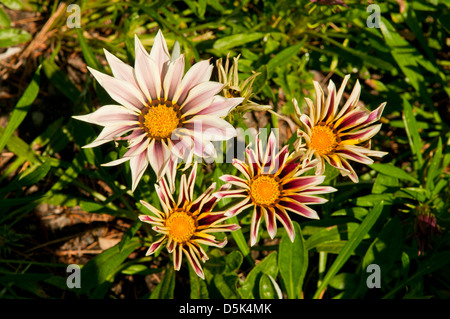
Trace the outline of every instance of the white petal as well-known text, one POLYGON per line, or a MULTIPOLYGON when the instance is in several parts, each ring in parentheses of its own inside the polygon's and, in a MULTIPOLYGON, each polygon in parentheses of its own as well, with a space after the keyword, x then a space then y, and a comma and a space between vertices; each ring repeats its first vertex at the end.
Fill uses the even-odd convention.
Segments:
POLYGON ((160 98, 161 86, 161 77, 158 65, 148 54, 140 41, 136 35, 135 37, 135 73, 137 82, 142 91, 145 95, 148 101, 156 100, 160 98))
POLYGON ((115 78, 97 71, 89 67, 88 68, 89 70, 97 80, 100 84, 114 100, 128 109, 139 113, 144 106, 145 102, 144 96, 141 91, 131 84, 127 82, 115 78))
POLYGON ((71 116, 75 119, 99 125, 103 126, 116 125, 133 125, 139 123, 137 114, 134 112, 129 110, 122 106, 116 105, 106 105, 101 107, 92 113, 84 115, 76 116, 71 116))
POLYGON ((232 125, 222 118, 218 118, 214 116, 206 115, 197 115, 183 124, 183 127, 193 131, 195 136, 198 136, 198 134, 210 141, 220 141, 227 140, 236 136, 237 135, 236 130, 232 125))
POLYGON ((167 45, 161 30, 159 30, 155 38, 150 54, 150 58, 154 61, 155 61, 157 66, 158 66, 159 73, 162 74, 162 71, 164 66, 166 62, 170 60, 170 55, 168 51, 167 45))
POLYGON ((214 96, 212 103, 208 106, 196 113, 199 115, 208 115, 220 117, 224 117, 228 115, 231 111, 233 109, 238 105, 245 99, 241 98, 225 98, 221 96, 217 95, 218 96, 214 96))
POLYGON ((209 81, 213 70, 213 65, 209 64, 209 60, 204 60, 206 61, 201 61, 193 65, 186 73, 181 83, 181 87, 179 93, 178 91, 179 96, 175 95, 174 97, 174 101, 178 102, 180 105, 184 103, 187 96, 192 88, 203 82, 209 81))
POLYGON ((211 104, 213 96, 217 94, 223 88, 223 84, 218 82, 213 82, 203 82, 191 89, 185 101, 181 106, 181 113, 185 116, 194 114, 199 111, 211 104))
POLYGON ((134 72, 133 67, 125 63, 105 49, 104 50, 105 56, 113 74, 115 78, 119 79, 132 84, 138 89, 139 89, 139 85, 138 87, 135 77, 134 79, 134 72))

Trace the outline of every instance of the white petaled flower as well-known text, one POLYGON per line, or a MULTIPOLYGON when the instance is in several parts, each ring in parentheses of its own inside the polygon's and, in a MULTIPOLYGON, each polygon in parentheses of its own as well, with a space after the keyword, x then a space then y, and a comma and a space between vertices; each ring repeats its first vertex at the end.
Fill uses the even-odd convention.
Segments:
POLYGON ((89 115, 73 116, 76 119, 103 126, 103 130, 93 142, 83 147, 87 148, 95 147, 111 141, 120 140, 128 140, 128 149, 122 158, 101 165, 112 166, 129 161, 132 175, 132 192, 136 189, 139 181, 150 164, 156 175, 158 181, 167 172, 169 179, 169 185, 173 187, 174 168, 180 159, 189 164, 194 155, 201 157, 215 156, 215 150, 212 141, 223 141, 235 136, 236 132, 233 126, 223 119, 236 106, 242 102, 242 98, 225 98, 219 95, 223 87, 222 83, 210 81, 213 67, 208 60, 197 62, 185 73, 185 57, 179 53, 179 45, 175 44, 172 56, 169 54, 166 42, 161 31, 157 32, 150 54, 146 51, 139 39, 135 35, 135 64, 133 68, 104 49, 106 57, 114 76, 107 75, 90 68, 88 69, 101 85, 118 105, 105 105, 89 115))
POLYGON ((313 157, 318 159, 316 174, 323 174, 325 170, 325 161, 340 171, 341 175, 350 177, 353 182, 358 182, 358 176, 348 161, 353 161, 365 164, 372 164, 373 160, 368 156, 382 157, 388 153, 371 149, 371 138, 380 131, 381 124, 374 124, 380 119, 386 103, 383 103, 371 112, 367 108, 358 105, 361 88, 358 80, 344 106, 339 106, 345 87, 350 76, 346 75, 337 93, 334 83, 330 80, 328 87, 328 93, 326 97, 318 82, 314 81, 316 98, 315 105, 309 98, 305 98, 307 105, 307 112, 301 114, 296 100, 293 101, 301 128, 298 133, 300 138, 297 142, 297 146, 306 149, 305 159, 309 161, 313 157), (302 137, 306 142, 301 142, 302 137))

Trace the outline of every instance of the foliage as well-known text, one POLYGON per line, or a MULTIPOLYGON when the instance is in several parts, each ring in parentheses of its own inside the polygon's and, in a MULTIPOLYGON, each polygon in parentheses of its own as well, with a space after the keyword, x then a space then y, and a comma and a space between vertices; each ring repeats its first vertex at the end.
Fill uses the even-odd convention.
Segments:
MULTIPOLYGON (((161 279, 153 291, 140 291, 136 298, 171 298, 184 295, 196 298, 447 298, 450 292, 449 256, 449 166, 450 162, 448 42, 450 16, 448 2, 442 0, 414 1, 386 1, 379 4, 381 15, 379 28, 369 28, 366 23, 370 14, 365 1, 346 1, 346 7, 302 0, 232 1, 193 0, 175 1, 77 1, 81 9, 81 28, 66 27, 67 12, 56 18, 51 27, 54 31, 47 40, 55 48, 51 53, 40 55, 37 68, 27 75, 28 84, 14 102, 6 127, 0 127, 0 149, 15 156, 1 167, 0 211, 0 295, 4 298, 42 298, 68 296, 86 298, 114 298, 111 286, 132 276, 134 282, 143 282, 145 277, 156 274, 161 279), (342 81, 344 74, 352 74, 351 82, 359 79, 363 87, 361 99, 370 110, 387 100, 380 133, 372 139, 374 148, 390 152, 382 160, 369 166, 356 166, 360 180, 359 185, 337 175, 328 166, 326 183, 338 189, 318 211, 321 219, 312 221, 295 216, 296 239, 292 244, 281 226, 274 241, 261 226, 258 245, 248 248, 250 214, 240 216, 241 229, 228 236, 230 242, 222 249, 209 249, 204 281, 197 277, 187 263, 176 273, 165 250, 146 258, 145 253, 154 232, 136 219, 144 210, 138 200, 158 203, 153 188, 155 176, 146 174, 133 195, 128 164, 112 168, 99 166, 125 152, 123 145, 118 151, 110 144, 94 149, 79 148, 97 136, 97 128, 74 120, 70 116, 91 112, 111 99, 87 73, 80 72, 81 82, 70 79, 63 63, 71 53, 81 56, 86 65, 110 74, 104 63, 103 48, 134 65, 134 35, 138 34, 146 49, 150 47, 157 29, 162 29, 170 48, 178 40, 189 64, 212 57, 216 59, 239 55, 239 71, 243 80, 259 72, 253 83, 252 100, 263 105, 272 104, 273 113, 266 113, 269 127, 280 127, 294 112, 293 97, 304 107, 303 97, 313 97, 312 79, 342 81), (35 259, 40 247, 29 247, 31 234, 23 227, 37 205, 43 203, 67 207, 78 207, 87 212, 106 214, 127 222, 129 227, 118 244, 98 254, 82 267, 82 289, 69 289, 66 285, 65 264, 35 259), (44 92, 55 96, 63 112, 45 119, 45 125, 25 135, 33 107, 50 100, 41 98, 44 92), (368 288, 366 283, 370 263, 381 267, 381 288, 368 288), (420 227, 421 215, 433 216, 437 224, 433 238, 420 227), (107 186, 110 193, 101 188, 98 181, 107 186), (36 184, 39 191, 29 192, 36 184)), ((0 1, 0 47, 8 47, 31 40, 28 32, 13 28, 6 10, 25 10, 14 5, 18 1, 0 1)), ((201 194, 212 181, 221 186, 220 175, 237 173, 231 164, 221 163, 201 170, 194 193, 201 194)), ((57 11, 58 2, 30 1, 26 7, 48 18, 57 11)), ((245 127, 245 121, 237 117, 234 124, 245 127)), ((230 203, 225 199, 219 204, 223 207, 230 203)))

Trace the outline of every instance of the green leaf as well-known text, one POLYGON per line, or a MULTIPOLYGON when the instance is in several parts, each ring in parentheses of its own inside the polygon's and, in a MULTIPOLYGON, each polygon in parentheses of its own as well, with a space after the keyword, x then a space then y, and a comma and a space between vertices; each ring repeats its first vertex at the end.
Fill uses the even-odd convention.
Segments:
POLYGON ((0 47, 5 48, 26 42, 30 40, 31 36, 27 31, 19 29, 13 28, 10 28, 6 29, 0 29, 0 47))
POLYGON ((21 10, 23 7, 22 1, 18 0, 1 0, 0 3, 1 3, 7 7, 12 10, 21 10))
POLYGON ((255 33, 237 34, 236 34, 224 37, 219 39, 214 43, 213 48, 217 50, 227 50, 236 47, 241 46, 244 44, 262 39, 265 35, 265 33, 253 32, 255 33))
POLYGON ((395 177, 401 179, 410 181, 414 183, 418 184, 421 182, 400 168, 396 167, 391 164, 385 164, 373 163, 375 164, 368 165, 368 166, 376 171, 392 177, 395 177))
POLYGON ((101 70, 102 69, 100 64, 92 51, 88 45, 84 36, 81 28, 75 28, 78 38, 84 59, 85 59, 87 66, 88 66, 97 70, 101 70))
POLYGON ((137 221, 136 221, 127 229, 123 235, 121 240, 119 243, 119 250, 122 251, 126 243, 131 240, 136 233, 141 227, 142 226, 142 222, 139 220, 137 221))
POLYGON ((419 129, 418 129, 416 120, 413 113, 412 106, 406 98, 403 98, 403 120, 411 149, 412 152, 415 157, 414 166, 416 170, 420 168, 423 164, 422 150, 422 142, 419 133, 419 129))
POLYGON ((150 296, 150 299, 172 299, 174 295, 175 285, 175 271, 172 264, 168 263, 164 274, 161 281, 158 285, 152 292, 150 296))
POLYGON ((120 266, 134 250, 141 246, 139 239, 135 237, 128 241, 121 251, 119 249, 118 244, 104 251, 89 261, 81 270, 81 293, 87 293, 93 290, 96 296, 104 295, 109 287, 118 271, 120 266))
POLYGON ((286 231, 283 235, 279 247, 279 254, 278 263, 282 279, 286 288, 287 295, 289 299, 294 299, 301 296, 303 282, 308 266, 308 251, 306 248, 301 229, 297 222, 293 222, 294 226, 295 234, 294 242, 291 241, 286 231))
POLYGON ((277 256, 277 252, 275 251, 270 254, 265 258, 251 270, 247 277, 238 290, 244 299, 251 299, 256 298, 259 290, 259 281, 262 275, 265 274, 272 276, 274 278, 278 275, 277 256))
POLYGON ((0 7, 0 26, 4 27, 5 28, 10 28, 11 25, 11 21, 9 17, 4 10, 0 7))
MULTIPOLYGON (((254 265, 254 262, 251 256, 249 247, 246 240, 241 228, 237 230, 232 232, 231 234, 235 242, 245 258, 252 265, 254 265)), ((238 224, 239 226, 239 221, 236 216, 235 216, 228 219, 229 223, 234 224, 238 224)))
POLYGON ((261 299, 281 299, 282 295, 281 296, 281 291, 275 281, 270 275, 264 274, 263 274, 260 280, 259 285, 259 295, 261 299))
POLYGON ((201 279, 196 273, 194 269, 192 267, 188 267, 189 269, 190 292, 190 298, 193 299, 207 299, 209 298, 209 294, 205 280, 201 279))
POLYGON ((240 299, 240 297, 239 293, 237 289, 238 275, 236 274, 230 274, 224 275, 220 274, 216 274, 213 278, 214 283, 216 287, 224 298, 227 299, 240 299))
POLYGON ((76 102, 80 96, 80 92, 76 86, 70 81, 66 74, 62 72, 59 68, 53 61, 49 60, 45 60, 42 64, 44 72, 46 76, 54 86, 72 102, 76 102))
POLYGON ((373 208, 362 222, 358 228, 349 239, 333 263, 330 267, 323 280, 313 297, 315 299, 319 298, 324 290, 326 288, 330 281, 338 272, 343 266, 349 258, 354 250, 355 250, 372 227, 378 219, 383 209, 384 202, 382 200, 373 208))
POLYGON ((434 179, 441 174, 444 168, 444 167, 440 165, 442 158, 442 140, 443 139, 439 138, 437 147, 435 152, 431 159, 430 163, 427 170, 426 179, 426 189, 430 191, 434 188, 435 184, 434 183, 434 179))
POLYGON ((41 66, 39 66, 35 72, 33 76, 32 80, 26 89, 17 103, 10 117, 9 122, 7 126, 0 137, 0 153, 7 143, 9 139, 17 128, 22 122, 27 114, 31 106, 35 100, 39 92, 40 80, 40 74, 41 66))
POLYGON ((281 51, 274 56, 267 64, 267 69, 269 73, 273 72, 274 68, 283 66, 284 65, 288 63, 293 57, 297 55, 300 50, 303 46, 305 41, 306 41, 307 37, 305 37, 302 41, 281 51))

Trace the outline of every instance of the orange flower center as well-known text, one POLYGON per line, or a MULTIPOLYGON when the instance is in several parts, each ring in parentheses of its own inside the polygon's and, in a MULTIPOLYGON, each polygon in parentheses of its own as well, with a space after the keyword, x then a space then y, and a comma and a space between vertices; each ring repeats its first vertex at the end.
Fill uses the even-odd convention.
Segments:
POLYGON ((189 214, 183 211, 174 211, 169 217, 166 221, 165 225, 167 229, 169 235, 175 242, 179 243, 183 243, 190 240, 196 230, 196 223, 193 217, 189 214))
POLYGON ((269 206, 277 203, 281 194, 281 188, 278 179, 269 174, 267 175, 260 175, 253 179, 250 185, 250 195, 256 205, 269 206))
POLYGON ((179 112, 172 106, 170 102, 165 104, 164 102, 160 101, 155 101, 158 103, 151 103, 156 105, 144 108, 141 114, 139 119, 141 125, 150 137, 154 138, 159 139, 169 138, 174 130, 179 126, 180 122, 179 112))
POLYGON ((338 138, 336 134, 333 129, 332 129, 327 126, 318 124, 320 125, 313 127, 310 138, 310 147, 316 151, 320 155, 327 155, 333 152, 338 144, 338 138))

